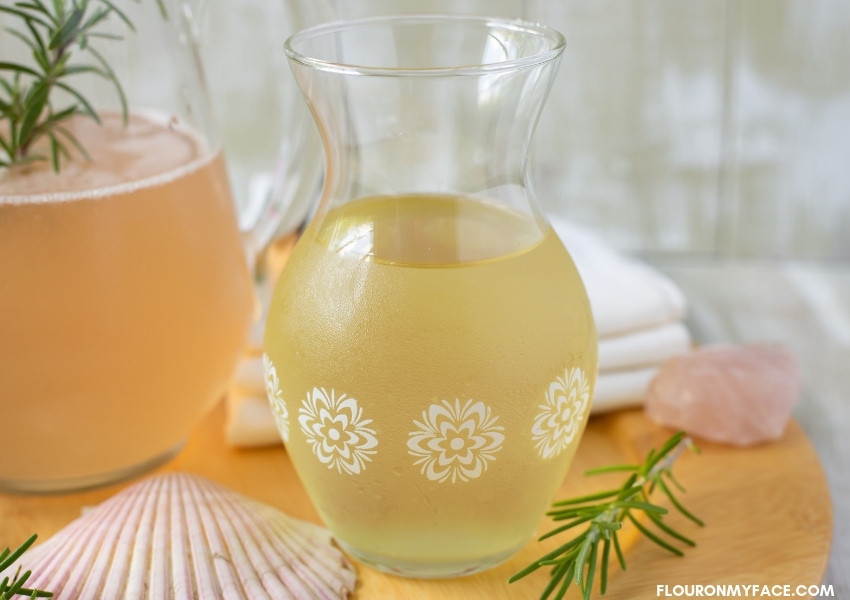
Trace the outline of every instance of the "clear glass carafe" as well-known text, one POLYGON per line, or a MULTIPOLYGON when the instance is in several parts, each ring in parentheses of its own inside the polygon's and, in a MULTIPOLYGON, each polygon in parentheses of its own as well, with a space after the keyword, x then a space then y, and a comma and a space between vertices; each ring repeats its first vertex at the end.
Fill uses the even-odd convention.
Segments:
POLYGON ((469 17, 412 16, 377 18, 318 26, 292 36, 285 47, 297 80, 315 116, 324 145, 326 177, 320 206, 282 273, 272 301, 265 337, 265 362, 270 399, 291 458, 321 516, 348 553, 378 568, 405 576, 440 577, 472 573, 502 562, 527 543, 571 462, 588 418, 596 370, 596 337, 586 294, 570 257, 537 206, 528 173, 528 152, 536 122, 554 76, 565 42, 558 32, 524 22, 469 17))
MULTIPOLYGON (((49 61, 65 60, 78 71, 59 80, 68 87, 55 90, 37 123, 68 107, 77 106, 77 113, 52 132, 71 156, 59 155, 58 175, 49 159, 0 168, 0 420, 4 425, 0 489, 18 491, 58 491, 102 484, 136 474, 171 457, 204 412, 220 398, 244 346, 253 310, 251 282, 219 144, 211 129, 203 78, 192 41, 191 6, 176 0, 120 3, 134 30, 115 12, 98 22, 83 44, 52 46, 45 51, 49 61), (87 159, 65 132, 72 134, 87 153, 87 159), (85 114, 90 106, 100 122, 85 114), (122 95, 126 100, 127 116, 122 115, 122 95), (110 74, 120 82, 120 94, 110 74)), ((16 36, 2 39, 3 60, 41 69, 28 47, 16 36)), ((41 4, 66 11, 87 9, 81 24, 110 7, 110 3, 61 1, 41 4)), ((33 143, 31 155, 50 157, 53 139, 45 135, 33 143)), ((29 37, 25 21, 5 11, 2 23, 29 37)), ((45 38, 44 17, 29 24, 45 38)), ((19 83, 31 87, 36 79, 25 73, 19 83)), ((10 82, 15 74, 6 68, 0 74, 10 82)), ((10 134, 4 114, 0 134, 10 134)))

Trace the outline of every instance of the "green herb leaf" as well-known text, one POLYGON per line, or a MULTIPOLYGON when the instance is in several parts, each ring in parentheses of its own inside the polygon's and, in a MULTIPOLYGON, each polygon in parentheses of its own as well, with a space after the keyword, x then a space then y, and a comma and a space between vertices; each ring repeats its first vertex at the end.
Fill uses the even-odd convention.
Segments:
POLYGON ((602 595, 605 595, 607 588, 607 574, 610 551, 611 543, 611 539, 607 537, 604 541, 600 573, 600 591, 602 595))
POLYGON ((61 26, 53 35, 48 46, 49 50, 55 50, 63 47, 70 43, 77 35, 79 26, 84 16, 83 10, 79 8, 75 8, 72 12, 68 20, 64 22, 61 26))
POLYGON ((35 128, 37 122, 45 108, 49 91, 47 84, 42 81, 38 81, 30 90, 26 97, 25 101, 27 107, 23 115, 18 133, 18 146, 26 148, 30 142, 35 140, 29 136, 35 128))
POLYGON ((574 520, 567 524, 557 528, 550 531, 538 538, 538 541, 542 541, 569 529, 591 520, 593 517, 589 516, 574 520))
POLYGON ((618 560, 620 566, 623 571, 627 571, 626 563, 619 543, 619 539, 617 533, 614 533, 612 537, 613 537, 613 543, 618 560))
POLYGON ((619 489, 610 490, 606 491, 579 497, 572 499, 560 501, 553 503, 553 506, 566 506, 574 504, 584 503, 595 500, 603 499, 616 496, 622 491, 619 489))
POLYGON ((99 115, 97 113, 81 93, 80 93, 68 85, 57 81, 56 86, 72 95, 81 105, 84 113, 92 118, 96 122, 99 124, 101 123, 99 115))
POLYGON ((120 18, 131 31, 135 32, 135 27, 129 19, 124 12, 117 8, 113 3, 108 0, 99 0, 104 4, 120 18))
POLYGON ((16 30, 8 27, 4 27, 4 30, 8 33, 16 37, 31 48, 35 52, 37 49, 37 45, 31 40, 16 30))
POLYGON ((38 72, 22 65, 0 61, 0 70, 7 70, 39 77, 40 75, 38 72))
POLYGON ((598 541, 592 545, 592 546, 589 558, 588 559, 588 566, 583 588, 584 591, 583 596, 583 600, 589 600, 594 580, 597 560, 598 546, 598 541))
POLYGON ((51 22, 46 21, 40 17, 36 16, 19 9, 0 5, 0 12, 4 12, 21 18, 25 20, 30 20, 40 24, 46 28, 51 28, 52 26, 51 22))
POLYGON ((683 507, 669 489, 660 478, 657 482, 658 486, 670 500, 674 507, 687 518, 700 526, 704 526, 704 522, 695 516, 683 507))
POLYGON ((112 81, 117 92, 121 106, 124 125, 128 123, 129 114, 127 100, 120 82, 103 56, 91 46, 87 46, 86 50, 93 55, 102 66, 107 78, 112 81))
POLYGON ((605 467, 601 467, 588 470, 585 473, 586 476, 590 476, 600 474, 625 471, 628 472, 637 471, 640 467, 637 465, 613 465, 605 467))
POLYGON ((58 142, 55 136, 52 132, 47 132, 50 140, 51 160, 51 165, 54 171, 55 172, 59 172, 59 157, 60 153, 59 146, 58 142))
POLYGON ((56 131, 64 136, 77 150, 85 160, 89 162, 92 160, 90 156, 85 149, 73 134, 69 131, 63 127, 57 126, 56 131))
POLYGON ((663 522, 663 520, 652 513, 646 513, 648 518, 665 533, 692 547, 696 547, 696 542, 678 532, 663 522))

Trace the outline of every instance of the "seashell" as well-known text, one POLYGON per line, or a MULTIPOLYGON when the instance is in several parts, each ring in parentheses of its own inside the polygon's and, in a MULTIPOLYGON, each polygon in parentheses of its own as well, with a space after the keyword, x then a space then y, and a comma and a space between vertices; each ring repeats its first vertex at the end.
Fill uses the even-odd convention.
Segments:
POLYGON ((272 599, 323 600, 348 598, 356 582, 355 568, 331 542, 331 534, 323 528, 291 517, 272 507, 246 497, 198 476, 181 473, 171 473, 150 477, 130 487, 84 514, 44 543, 32 549, 20 559, 24 569, 34 572, 26 585, 53 591, 55 599, 156 600, 272 599))

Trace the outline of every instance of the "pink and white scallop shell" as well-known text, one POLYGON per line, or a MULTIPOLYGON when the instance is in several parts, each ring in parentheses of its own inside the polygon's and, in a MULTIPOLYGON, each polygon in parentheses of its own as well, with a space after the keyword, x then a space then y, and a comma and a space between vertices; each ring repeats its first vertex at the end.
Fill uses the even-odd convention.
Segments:
POLYGON ((19 562, 33 573, 26 586, 54 591, 54 599, 109 599, 156 600, 275 599, 326 600, 348 598, 356 583, 356 570, 332 542, 328 530, 288 516, 277 510, 196 475, 172 473, 147 478, 92 509, 42 544, 28 551, 19 562))

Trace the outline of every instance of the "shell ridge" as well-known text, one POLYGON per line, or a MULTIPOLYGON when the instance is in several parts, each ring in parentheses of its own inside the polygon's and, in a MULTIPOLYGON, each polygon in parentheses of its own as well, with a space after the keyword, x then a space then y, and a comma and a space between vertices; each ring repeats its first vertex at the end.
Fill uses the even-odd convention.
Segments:
POLYGON ((169 555, 171 559, 172 593, 175 600, 193 600, 198 599, 193 568, 193 555, 186 528, 187 517, 180 499, 181 484, 187 476, 180 474, 174 474, 168 478, 171 483, 168 496, 169 516, 169 555))
POLYGON ((230 517, 238 522, 243 533, 240 537, 245 541, 249 541, 245 548, 249 550, 251 561, 254 565, 266 591, 272 598, 299 599, 303 597, 304 590, 294 596, 288 582, 294 575, 287 560, 276 552, 263 533, 264 524, 256 513, 251 511, 250 506, 246 504, 247 497, 235 494, 223 494, 221 498, 225 510, 229 513, 230 517))
MULTIPOLYGON (((261 507, 266 519, 265 527, 266 533, 266 538, 278 552, 284 561, 284 567, 296 580, 291 583, 306 587, 308 595, 305 597, 311 600, 316 597, 314 594, 315 590, 328 585, 327 581, 320 577, 316 577, 312 569, 306 563, 305 558, 314 558, 310 552, 299 554, 292 545, 293 540, 287 539, 284 530, 275 527, 274 521, 269 517, 276 516, 276 509, 252 501, 256 509, 261 507), (260 504, 257 508, 256 504, 260 504)), ((290 581, 286 580, 286 586, 294 593, 298 592, 289 586, 290 581)), ((299 599, 303 597, 299 595, 299 599)))
POLYGON ((75 563, 72 558, 74 549, 83 546, 85 542, 83 538, 79 536, 72 537, 67 536, 58 544, 50 544, 52 538, 34 548, 29 554, 34 554, 36 560, 31 560, 31 556, 25 555, 14 565, 9 569, 14 571, 20 565, 23 571, 28 569, 32 571, 32 575, 28 582, 30 586, 50 589, 54 591, 56 597, 61 592, 61 588, 57 588, 58 582, 72 570, 75 563), (41 550, 37 555, 36 550, 41 550), (70 552, 65 549, 70 548, 70 552))
POLYGON ((219 589, 219 597, 227 599, 244 597, 239 594, 239 586, 240 582, 225 544, 222 538, 222 533, 211 509, 210 503, 203 501, 207 499, 206 486, 196 485, 187 486, 186 490, 193 501, 187 504, 194 503, 200 518, 199 528, 209 550, 215 579, 219 589))
MULTIPOLYGON (((251 516, 255 535, 260 535, 268 550, 272 550, 279 558, 273 562, 283 569, 278 575, 290 594, 294 594, 297 599, 312 600, 319 598, 331 598, 347 597, 356 582, 356 573, 341 551, 332 545, 330 533, 317 525, 291 517, 272 506, 218 486, 224 493, 221 498, 234 505, 238 503, 240 511, 251 516), (291 539, 290 533, 302 528, 312 534, 311 539, 305 539, 301 542, 291 539), (332 591, 334 596, 327 595, 332 591)), ((298 538, 303 539, 303 535, 298 531, 298 538)))
MULTIPOLYGON (((140 510, 143 509, 147 489, 156 482, 143 482, 146 484, 137 490, 133 487, 129 488, 123 493, 124 497, 120 512, 113 519, 103 520, 103 527, 99 528, 97 536, 89 539, 97 539, 97 550, 92 552, 91 559, 86 564, 85 578, 81 583, 82 587, 75 596, 81 599, 99 600, 105 597, 101 591, 111 571, 110 566, 119 564, 119 573, 115 576, 123 579, 121 565, 114 560, 116 552, 127 550, 125 540, 133 534, 135 528, 126 526, 130 523, 137 522, 140 510), (109 548, 109 553, 103 550, 109 548)), ((86 516, 92 520, 92 511, 86 516)))
POLYGON ((59 598, 64 587, 68 577, 78 562, 75 556, 86 543, 86 534, 90 531, 87 526, 86 514, 82 514, 73 521, 64 529, 34 548, 23 557, 27 560, 27 568, 31 569, 33 574, 28 584, 33 586, 46 588, 54 591, 55 597, 59 598))
POLYGON ((326 556, 318 556, 312 552, 314 547, 306 543, 300 543, 303 541, 293 537, 290 532, 282 533, 287 531, 287 528, 278 527, 278 534, 281 538, 288 537, 287 542, 290 546, 290 551, 296 555, 300 554, 317 560, 313 561, 313 564, 307 564, 309 561, 302 561, 297 570, 299 577, 316 588, 326 587, 334 589, 340 583, 335 580, 325 563, 326 556))
MULTIPOLYGON (((356 570, 341 551, 332 545, 332 537, 327 530, 315 524, 291 517, 272 506, 258 501, 211 482, 207 481, 207 486, 214 486, 223 493, 222 497, 238 501, 246 512, 255 512, 264 519, 263 527, 268 533, 263 537, 273 543, 278 552, 285 552, 285 561, 282 565, 288 573, 292 574, 296 579, 288 578, 283 581, 290 593, 295 593, 297 598, 315 599, 317 590, 329 588, 335 591, 336 597, 348 595, 354 588, 356 581, 356 570), (307 595, 303 596, 297 593, 301 590, 290 588, 290 582, 302 588, 307 595), (298 541, 293 548, 290 538, 294 532, 298 541), (306 564, 305 557, 309 557, 315 564, 306 564), (326 552, 322 552, 321 548, 326 548, 326 552)), ((261 519, 254 519, 258 524, 261 519)))
POLYGON ((222 533, 222 539, 227 548, 231 563, 248 597, 253 599, 262 600, 271 599, 263 583, 261 574, 255 559, 262 559, 262 555, 259 554, 246 543, 250 541, 234 527, 234 520, 245 522, 245 518, 229 505, 226 490, 218 486, 209 486, 207 496, 211 501, 210 506, 222 533))
MULTIPOLYGON (((112 567, 107 574, 105 583, 99 597, 104 598, 122 597, 126 600, 141 600, 144 587, 144 578, 141 586, 133 584, 139 577, 139 572, 143 574, 146 557, 140 556, 139 545, 149 549, 149 523, 152 517, 153 509, 151 500, 160 486, 160 481, 152 481, 151 484, 140 488, 135 496, 137 501, 128 507, 128 511, 118 516, 117 520, 123 522, 121 535, 113 551, 112 567)), ((128 494, 128 498, 132 497, 131 492, 121 492, 128 494)))
POLYGON ((295 556, 308 556, 313 559, 312 564, 308 566, 307 561, 298 561, 307 568, 299 571, 299 575, 318 588, 317 581, 344 595, 353 590, 356 579, 356 573, 353 566, 347 559, 343 553, 331 544, 332 538, 328 532, 311 523, 294 519, 266 505, 267 512, 272 511, 268 516, 269 527, 278 532, 277 538, 288 545, 288 551, 295 556), (327 547, 331 552, 319 553, 321 547, 327 547), (303 530, 310 532, 311 536, 304 535, 303 530))
POLYGON ((209 568, 213 563, 213 554, 207 541, 207 537, 203 526, 199 508, 193 500, 191 486, 195 484, 194 480, 188 476, 181 479, 176 500, 182 505, 186 527, 186 535, 190 547, 192 564, 192 572, 195 584, 195 593, 199 599, 214 598, 220 598, 222 594, 219 581, 213 570, 209 568))
MULTIPOLYGON (((74 567, 79 566, 80 553, 67 551, 85 544, 86 536, 92 532, 85 514, 82 514, 67 525, 47 540, 33 548, 25 555, 27 568, 34 573, 29 581, 30 585, 46 587, 56 590, 57 598, 60 590, 57 586, 65 587, 61 581, 63 576, 67 575, 74 567), (64 548, 67 552, 54 552, 54 549, 64 548), (52 573, 52 578, 45 577, 43 573, 52 573)), ((108 514, 118 513, 124 501, 123 497, 119 494, 101 502, 95 508, 108 514)))
POLYGON ((297 561, 299 557, 289 556, 283 556, 277 549, 269 538, 266 525, 260 518, 260 514, 252 510, 249 498, 236 494, 223 494, 221 500, 231 512, 231 518, 238 519, 244 530, 246 536, 250 536, 252 551, 252 562, 256 565, 260 560, 264 572, 259 573, 265 588, 272 598, 280 598, 282 593, 284 598, 298 600, 314 598, 309 589, 299 580, 295 585, 297 589, 292 589, 291 580, 298 576, 291 567, 290 562, 297 561))
POLYGON ((84 597, 81 590, 85 584, 85 577, 89 575, 96 557, 102 547, 104 536, 119 515, 126 510, 126 506, 132 502, 132 498, 122 494, 120 498, 116 496, 107 508, 111 518, 106 518, 99 521, 93 518, 97 507, 81 517, 85 524, 92 523, 93 527, 85 527, 80 536, 80 544, 81 552, 73 556, 69 571, 64 574, 64 580, 61 585, 61 592, 55 584, 48 588, 56 591, 55 597, 77 599, 84 597))
MULTIPOLYGON (((297 542, 296 546, 309 550, 313 549, 312 542, 318 541, 329 544, 332 538, 329 534, 312 537, 304 535, 301 525, 312 525, 312 524, 297 521, 269 506, 259 504, 256 509, 265 513, 266 520, 270 526, 282 533, 285 532, 288 538, 293 538, 289 541, 297 542)), ((316 556, 324 561, 327 558, 323 555, 316 556)), ((305 531, 312 531, 309 528, 305 531)), ((321 531, 321 528, 316 527, 321 531)))
POLYGON ((170 561, 164 558, 170 554, 170 548, 168 542, 170 525, 169 512, 170 506, 169 499, 173 492, 174 482, 174 477, 170 475, 160 478, 161 484, 157 492, 152 494, 153 498, 153 513, 150 518, 148 544, 144 554, 145 561, 148 566, 147 578, 141 573, 137 580, 141 585, 147 580, 147 593, 139 598, 147 597, 151 600, 173 600, 173 592, 168 582, 171 581, 170 561))
MULTIPOLYGON (((120 525, 120 529, 104 572, 99 578, 99 587, 93 591, 93 598, 103 599, 121 596, 125 600, 143 600, 141 595, 128 595, 126 591, 130 584, 130 578, 138 549, 140 532, 148 533, 143 527, 146 520, 150 518, 154 508, 151 501, 161 484, 159 480, 151 480, 148 485, 140 486, 137 491, 131 487, 126 490, 128 502, 124 509, 115 519, 120 525)), ((104 546, 108 541, 104 539, 104 546)))
MULTIPOLYGON (((40 587, 46 587, 45 581, 47 573, 54 572, 57 567, 61 569, 72 563, 68 552, 51 552, 54 548, 60 550, 83 543, 77 535, 64 535, 66 530, 62 530, 52 538, 34 547, 10 568, 14 571, 19 565, 24 570, 32 570, 32 575, 28 582, 31 586, 40 587)), ((76 534, 79 528, 78 523, 80 517, 70 524, 75 526, 72 533, 76 534)))
POLYGON ((275 524, 287 532, 289 537, 294 541, 303 552, 310 553, 329 569, 334 570, 342 564, 350 574, 352 583, 356 578, 356 573, 353 565, 347 558, 344 553, 332 544, 333 540, 330 532, 310 522, 287 519, 285 515, 275 515, 275 524), (323 543, 329 545, 334 550, 334 554, 313 554, 314 549, 323 543))
MULTIPOLYGON (((36 545, 24 555, 27 564, 21 568, 24 570, 30 569, 33 573, 30 583, 36 582, 39 574, 42 570, 42 567, 50 568, 55 562, 61 562, 63 558, 63 554, 53 553, 49 552, 53 547, 58 548, 73 545, 75 541, 79 541, 78 531, 82 528, 80 523, 82 516, 75 519, 64 528, 48 539, 36 545)), ((22 564, 20 560, 18 564, 22 564)))

